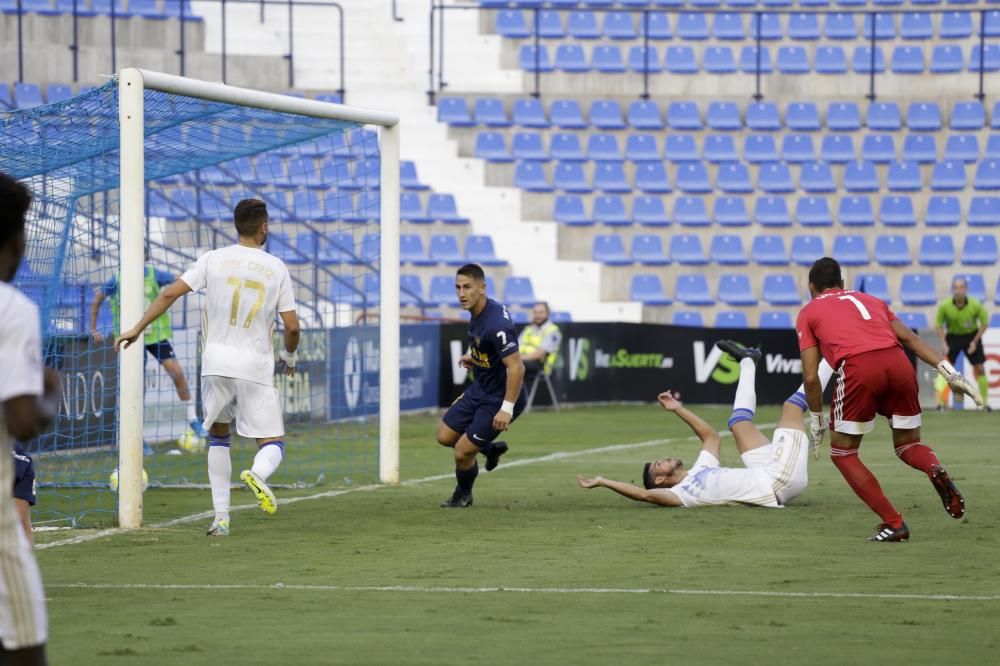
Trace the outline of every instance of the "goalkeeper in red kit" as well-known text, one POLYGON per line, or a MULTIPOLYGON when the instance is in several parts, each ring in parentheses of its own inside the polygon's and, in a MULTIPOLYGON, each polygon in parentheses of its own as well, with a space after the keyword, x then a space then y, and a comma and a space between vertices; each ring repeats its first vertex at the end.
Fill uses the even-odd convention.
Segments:
POLYGON ((906 541, 911 534, 902 517, 883 493, 878 481, 857 455, 863 435, 874 429, 876 414, 890 419, 895 453, 904 463, 927 474, 950 516, 957 519, 964 515, 964 500, 932 449, 920 441, 921 416, 915 372, 904 351, 904 346, 938 370, 954 391, 968 395, 981 407, 983 402, 978 390, 935 349, 923 341, 900 321, 883 301, 868 294, 844 289, 840 266, 834 259, 825 257, 816 261, 809 272, 809 288, 812 299, 800 312, 796 323, 809 416, 807 432, 813 447, 819 446, 828 426, 822 407, 822 388, 818 371, 820 359, 825 359, 836 371, 834 397, 829 420, 832 460, 853 490, 883 520, 868 541, 906 541))

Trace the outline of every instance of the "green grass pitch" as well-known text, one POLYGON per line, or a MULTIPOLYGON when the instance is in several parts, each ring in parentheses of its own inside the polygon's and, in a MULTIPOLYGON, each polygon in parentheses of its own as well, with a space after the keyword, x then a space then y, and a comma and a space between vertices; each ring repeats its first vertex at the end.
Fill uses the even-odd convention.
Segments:
MULTIPOLYGON (((983 413, 926 413, 923 441, 933 445, 967 499, 966 519, 948 518, 926 477, 895 460, 884 422, 863 444, 863 456, 911 527, 910 543, 866 544, 877 518, 853 495, 826 456, 810 463, 810 486, 800 500, 783 511, 741 507, 692 510, 642 506, 602 489, 584 491, 574 484, 578 472, 635 481, 644 461, 672 451, 691 463, 698 447, 680 420, 652 405, 535 412, 518 420, 508 438, 512 451, 496 473, 480 474, 471 510, 442 510, 437 505, 453 488, 453 478, 412 482, 452 472, 450 452, 434 443, 435 416, 406 417, 401 424, 403 484, 290 503, 272 517, 251 509, 234 513, 229 539, 206 538, 207 518, 39 550, 50 615, 52 663, 117 664, 552 664, 647 663, 726 664, 991 663, 1000 644, 1000 497, 997 416, 983 413), (605 448, 671 438, 673 443, 605 448)), ((159 524, 211 508, 208 490, 152 490, 145 496, 146 522, 159 524)), ((730 410, 709 406, 697 411, 721 429, 730 410)), ((91 534, 82 531, 39 534, 41 544, 91 534)), ((330 486, 279 493, 279 500, 336 489, 330 486)), ((723 443, 723 464, 740 464, 731 439, 723 443)), ((757 423, 774 422, 777 408, 760 409, 757 423)), ((234 504, 248 504, 250 493, 238 492, 234 504)))

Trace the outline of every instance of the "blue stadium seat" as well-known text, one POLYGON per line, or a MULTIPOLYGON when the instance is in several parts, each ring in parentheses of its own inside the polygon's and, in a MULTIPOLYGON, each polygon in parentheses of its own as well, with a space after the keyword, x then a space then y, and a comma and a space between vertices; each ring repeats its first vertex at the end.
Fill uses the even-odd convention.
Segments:
POLYGON ((497 11, 494 23, 494 29, 497 34, 506 38, 519 39, 527 38, 533 34, 533 29, 528 26, 523 12, 517 9, 511 10, 501 10, 497 11))
POLYGON ((866 124, 869 130, 876 131, 896 131, 901 128, 902 122, 899 109, 895 102, 879 102, 870 104, 867 115, 866 124))
POLYGON ((709 134, 704 138, 702 158, 711 163, 716 164, 738 160, 733 136, 716 134, 709 134))
MULTIPOLYGON (((0 82, 0 110, 9 110, 15 108, 15 105, 11 93, 10 88, 6 82, 0 82)), ((16 2, 13 7, 16 11, 16 2)))
POLYGON ((799 198, 796 204, 795 217, 799 224, 805 227, 829 227, 833 225, 833 221, 828 204, 827 198, 823 197, 814 197, 811 196, 799 198))
POLYGON ((896 314, 902 323, 913 330, 921 330, 929 328, 927 316, 921 312, 900 312, 896 314))
POLYGON ((438 103, 438 121, 447 123, 451 126, 462 127, 470 127, 475 125, 475 121, 471 118, 466 100, 459 97, 442 97, 438 103))
POLYGON ((694 102, 686 101, 676 101, 670 103, 667 109, 666 116, 668 127, 673 130, 702 130, 702 125, 697 106, 694 102))
POLYGON ((732 194, 747 194, 753 191, 747 166, 739 162, 719 164, 716 185, 722 192, 732 194))
POLYGON ((824 193, 831 193, 836 191, 836 187, 830 166, 826 163, 822 162, 810 162, 802 165, 801 169, 799 186, 804 191, 811 194, 824 193))
POLYGON ((449 275, 447 276, 433 276, 430 283, 429 292, 426 301, 429 306, 446 306, 451 307, 457 305, 457 298, 455 294, 454 277, 449 275))
POLYGON ((981 69, 985 72, 995 72, 1000 71, 1000 45, 987 43, 983 49, 979 44, 973 45, 970 49, 968 70, 971 72, 979 72, 981 69))
POLYGON ((741 14, 731 13, 720 13, 713 16, 712 29, 712 35, 715 39, 724 40, 731 40, 742 41, 747 37, 743 27, 743 20, 741 14))
POLYGON ((793 102, 788 105, 785 118, 787 129, 800 132, 810 132, 821 130, 821 125, 817 108, 813 102, 793 102))
POLYGON ((512 112, 512 118, 515 125, 528 128, 548 128, 550 125, 541 102, 539 99, 528 98, 530 99, 518 99, 514 101, 512 112))
POLYGON ((856 153, 854 145, 853 138, 850 134, 828 134, 823 137, 820 150, 820 156, 823 161, 836 164, 842 164, 856 159, 856 153))
POLYGON ((976 196, 970 201, 967 222, 969 226, 985 227, 1000 226, 1000 198, 988 196, 976 196))
POLYGON ((844 174, 844 187, 847 191, 852 193, 875 192, 879 190, 879 181, 875 166, 873 163, 861 160, 847 163, 844 174))
POLYGON ((166 16, 171 18, 180 17, 182 12, 185 21, 203 21, 202 17, 196 13, 189 0, 183 0, 183 2, 169 1, 165 0, 163 9, 166 16))
POLYGON ((692 234, 679 234, 670 236, 669 253, 671 261, 677 263, 684 265, 704 265, 708 263, 708 260, 704 253, 699 236, 692 234))
POLYGON ((536 72, 546 73, 554 71, 555 68, 550 58, 549 51, 545 45, 536 46, 532 44, 525 44, 520 47, 519 56, 519 67, 526 72, 536 72))
POLYGON ((790 305, 797 305, 801 303, 801 298, 796 287, 795 278, 790 274, 783 274, 771 274, 764 277, 762 289, 762 299, 769 304, 773 306, 790 305))
POLYGON ((905 46, 896 46, 893 51, 891 63, 892 72, 896 74, 919 74, 923 73, 925 68, 924 61, 923 52, 919 47, 905 46))
POLYGON ((652 73, 660 73, 663 69, 658 53, 655 47, 633 46, 629 48, 628 57, 628 68, 634 72, 639 73, 647 72, 652 73))
POLYGON ((302 190, 294 192, 293 199, 293 211, 295 219, 304 220, 322 220, 324 213, 323 202, 318 191, 302 190))
POLYGON ((766 227, 786 227, 791 226, 791 217, 788 210, 786 200, 782 197, 773 197, 770 196, 757 198, 754 208, 753 218, 759 224, 766 227))
POLYGON ((997 248, 996 235, 974 234, 966 236, 963 246, 962 255, 962 263, 965 265, 993 265, 997 263, 998 250, 997 248))
POLYGON ((710 247, 710 260, 714 263, 722 265, 745 265, 749 262, 744 251, 741 237, 737 235, 727 234, 713 236, 710 247))
POLYGON ((805 48, 801 46, 780 46, 777 51, 776 60, 776 66, 779 72, 792 75, 801 74, 806 74, 810 72, 810 67, 808 54, 805 48))
POLYGON ((681 274, 676 278, 675 285, 675 300, 688 305, 692 305, 709 306, 715 303, 710 294, 706 277, 702 274, 681 274))
POLYGON ((671 301, 665 294, 659 276, 654 274, 639 274, 632 277, 630 289, 630 300, 639 302, 645 305, 656 306, 670 305, 671 301))
POLYGON ((911 131, 922 131, 935 132, 941 130, 941 116, 940 109, 936 103, 913 102, 909 105, 907 115, 906 123, 911 131))
POLYGON ((911 133, 905 138, 903 149, 903 159, 923 164, 936 162, 937 150, 936 137, 932 134, 921 134, 911 133))
POLYGON ((912 199, 907 196, 895 196, 891 197, 886 197, 881 200, 879 211, 879 219, 883 225, 897 227, 912 227, 916 225, 916 217, 912 199))
POLYGON ((17 109, 28 109, 43 105, 45 103, 42 97, 39 87, 33 83, 15 83, 13 87, 13 101, 17 109))
POLYGON ((783 163, 771 163, 761 165, 759 169, 758 182, 758 188, 764 192, 770 194, 792 193, 795 189, 788 166, 783 163))
POLYGON ((900 286, 900 300, 905 305, 917 306, 924 305, 936 305, 937 299, 934 284, 934 280, 932 274, 903 274, 900 286))
POLYGON ((561 324, 570 323, 573 321, 571 313, 567 311, 552 311, 550 314, 550 321, 557 324, 561 324))
POLYGON ((842 75, 847 73, 847 62, 845 53, 842 47, 836 45, 832 46, 821 46, 816 49, 814 61, 814 69, 816 73, 823 74, 842 75))
POLYGON ((288 234, 280 231, 272 231, 268 233, 267 246, 267 251, 287 264, 302 264, 307 262, 308 258, 298 253, 291 239, 288 234))
POLYGON ((576 196, 568 196, 560 195, 555 198, 553 217, 556 222, 576 226, 590 226, 594 224, 594 219, 587 215, 582 197, 576 196))
POLYGON ((510 305, 533 306, 537 301, 535 296, 530 278, 526 277, 519 277, 509 276, 505 278, 503 293, 504 303, 509 306, 510 305))
POLYGON ((589 193, 593 191, 590 183, 586 176, 583 163, 575 161, 559 161, 555 166, 553 174, 553 185, 556 190, 572 193, 589 193))
POLYGON ((620 196, 614 195, 603 195, 595 197, 593 204, 593 218, 595 222, 609 226, 627 226, 632 224, 632 218, 627 214, 624 202, 620 196))
POLYGON ((955 73, 961 72, 965 67, 963 52, 961 47, 945 44, 935 46, 932 52, 929 71, 934 74, 955 73))
POLYGON ((905 236, 899 235, 883 235, 877 237, 875 241, 874 252, 875 261, 882 266, 906 266, 912 264, 908 243, 905 236))
POLYGON ((592 260, 599 263, 612 266, 623 266, 632 264, 632 260, 626 253, 623 241, 620 235, 614 234, 600 234, 594 237, 592 252, 592 260))
POLYGON ((662 161, 647 161, 636 164, 635 177, 635 184, 636 188, 646 194, 659 194, 668 193, 672 191, 666 170, 662 161))
MULTIPOLYGON (((321 262, 325 264, 352 263, 356 263, 354 244, 352 233, 336 233, 327 235, 324 242, 322 235, 320 242, 321 262)), ((453 282, 451 287, 453 290, 453 282)))
POLYGON ((557 100, 552 103, 549 112, 549 117, 552 124, 561 129, 586 129, 588 126, 582 115, 582 113, 579 103, 575 100, 557 100))
MULTIPOLYGON (((750 17, 749 24, 749 34, 751 38, 755 40, 760 35, 761 40, 766 41, 774 41, 782 39, 783 33, 780 16, 774 13, 755 13, 750 17)), ((747 6, 753 6, 757 4, 755 0, 751 0, 747 6)), ((736 6, 730 1, 730 6, 736 6)))
POLYGON ((514 186, 527 191, 542 192, 552 192, 553 188, 545 171, 544 166, 541 162, 527 161, 521 161, 516 164, 514 176, 514 186))
MULTIPOLYGON (((637 38, 637 33, 633 24, 633 15, 627 12, 615 11, 605 13, 603 24, 603 33, 605 37, 612 39, 630 40, 637 38)), ((641 14, 639 17, 641 23, 641 14)))
POLYGON ((751 223, 744 199, 739 197, 717 197, 713 206, 713 211, 712 216, 715 222, 725 227, 737 227, 750 226, 751 223))
MULTIPOLYGON (((335 276, 330 285, 329 300, 335 303, 351 305, 362 305, 366 300, 362 291, 357 285, 354 277, 350 275, 343 276, 335 276)), ((450 304, 455 301, 453 280, 450 276, 442 279, 447 279, 449 283, 450 304)))
POLYGON ((740 118, 740 109, 734 102, 710 102, 705 113, 705 121, 709 128, 721 132, 737 131, 743 128, 743 124, 740 118))
POLYGON ((937 266, 950 265, 954 263, 955 255, 955 250, 952 237, 948 235, 932 234, 934 235, 926 235, 922 237, 919 251, 918 260, 920 264, 928 266, 937 266))
POLYGON ((979 160, 979 145, 977 137, 973 134, 954 134, 948 136, 945 147, 944 158, 947 161, 954 161, 970 163, 979 160))
POLYGON ((781 121, 778 110, 775 104, 768 102, 756 102, 748 105, 746 112, 746 125, 748 129, 755 131, 776 131, 781 129, 781 121))
POLYGON ((963 190, 966 185, 966 180, 964 164, 960 162, 943 161, 936 163, 932 172, 931 187, 932 191, 956 191, 963 190))
POLYGON ((884 13, 875 14, 874 29, 874 36, 872 28, 872 14, 865 14, 863 17, 863 38, 870 41, 873 37, 877 40, 893 40, 896 35, 894 14, 884 13))
POLYGON ((753 236, 751 251, 751 260, 756 264, 771 266, 784 266, 788 265, 789 261, 783 238, 779 235, 765 234, 758 234, 753 236))
POLYGON ((901 38, 905 40, 928 40, 934 37, 931 16, 928 12, 908 12, 901 15, 900 34, 901 38))
POLYGON ((922 189, 921 174, 920 168, 918 164, 913 162, 895 161, 889 164, 887 181, 888 189, 892 192, 901 192, 918 191, 922 189))
POLYGON ((591 134, 588 139, 587 143, 586 154, 587 159, 596 161, 605 160, 619 161, 623 158, 616 136, 612 134, 591 134))
POLYGON ((423 285, 419 275, 403 274, 400 277, 400 306, 418 306, 424 301, 423 290, 423 285))
POLYGON ((750 327, 745 312, 735 311, 719 311, 716 315, 714 323, 714 328, 721 329, 744 329, 750 327))
POLYGON ((679 39, 700 41, 708 39, 710 34, 706 15, 702 13, 686 13, 677 15, 676 33, 679 39))
POLYGON ((928 203, 925 224, 928 226, 945 227, 956 226, 961 223, 962 216, 961 205, 958 197, 952 196, 947 196, 938 195, 930 197, 928 203))
POLYGON ((758 327, 762 329, 790 329, 794 328, 794 324, 789 313, 785 311, 762 311, 759 316, 759 320, 758 327))
POLYGON ((964 39, 970 37, 973 33, 973 21, 971 13, 967 12, 950 12, 941 15, 941 20, 939 32, 939 36, 943 39, 964 39))
POLYGON ((867 273, 856 274, 853 288, 856 291, 861 291, 872 295, 888 304, 891 304, 886 276, 880 273, 875 274, 867 273))
POLYGON ((476 100, 474 107, 474 119, 477 124, 496 128, 509 127, 512 123, 508 118, 502 101, 496 98, 481 98, 476 100))
POLYGON ((750 134, 744 139, 743 159, 750 163, 775 162, 779 161, 774 136, 770 134, 750 134))
POLYGON ((629 126, 635 129, 650 130, 659 130, 663 128, 663 124, 660 115, 659 110, 655 102, 647 101, 634 101, 629 104, 627 120, 629 126))
POLYGON ((888 163, 896 160, 896 152, 894 142, 892 135, 886 134, 869 134, 864 137, 862 145, 862 160, 869 161, 878 164, 888 163))
POLYGON ((680 311, 675 311, 672 316, 671 324, 677 326, 703 327, 703 320, 700 312, 680 311))
POLYGON ((1000 161, 990 159, 979 162, 975 172, 974 183, 975 190, 995 190, 1000 189, 1000 161))
POLYGON ((432 265, 437 262, 429 258, 425 251, 421 237, 417 234, 400 234, 400 261, 407 264, 424 266, 425 265, 432 265))
POLYGON ((632 185, 625 175, 623 162, 599 162, 594 164, 594 172, 593 181, 594 189, 607 193, 628 193, 632 191, 632 185))
POLYGON ((818 14, 814 13, 798 13, 788 15, 787 32, 787 37, 794 40, 807 41, 814 41, 820 39, 820 31, 818 18, 818 14))
POLYGON ((569 13, 567 18, 566 29, 569 36, 578 39, 598 39, 601 35, 598 25, 596 13, 588 11, 576 11, 569 13))
POLYGON ((724 274, 719 278, 718 295, 718 300, 728 305, 743 306, 752 306, 757 304, 758 302, 752 291, 749 276, 742 274, 724 274))
POLYGON ((668 46, 665 52, 664 62, 666 71, 673 74, 694 74, 698 72, 698 65, 696 61, 694 50, 689 46, 668 46))
POLYGON ((670 260, 666 255, 663 248, 661 235, 655 234, 637 234, 632 238, 631 253, 632 260, 646 266, 668 265, 670 260))
POLYGON ((435 193, 429 196, 427 210, 428 217, 434 220, 443 222, 449 224, 469 224, 469 219, 460 215, 457 210, 457 206, 453 194, 435 193))
POLYGON ((755 46, 746 45, 741 48, 739 66, 741 71, 746 74, 756 74, 759 70, 761 74, 770 74, 773 70, 773 66, 769 49, 766 46, 759 49, 755 46))
POLYGON ((457 240, 452 234, 436 234, 431 237, 429 245, 429 256, 435 263, 459 266, 466 263, 466 259, 459 248, 457 240))
POLYGON ((625 129, 625 122, 622 118, 622 110, 618 103, 613 100, 599 99, 590 103, 590 125, 598 129, 607 130, 616 130, 625 129))
POLYGON ((673 38, 673 32, 669 18, 666 13, 660 12, 651 12, 645 15, 648 16, 646 26, 641 19, 639 22, 639 28, 640 36, 645 30, 650 40, 668 40, 673 38))
POLYGON ((838 208, 838 219, 841 225, 848 226, 874 226, 874 215, 871 200, 867 197, 841 197, 838 208))
POLYGON ((788 163, 802 163, 815 161, 816 157, 814 144, 811 136, 806 134, 785 134, 782 139, 781 159, 788 163))
POLYGON ((713 189, 708 177, 708 173, 704 164, 700 162, 688 162, 679 165, 677 170, 676 181, 677 188, 681 191, 688 194, 699 193, 710 193, 713 189))
POLYGON ((503 134, 498 132, 481 132, 476 135, 474 150, 474 155, 478 158, 493 162, 503 163, 513 161, 513 158, 507 148, 505 139, 503 134))
POLYGON ((540 11, 538 14, 538 34, 540 38, 551 39, 561 39, 565 37, 566 33, 563 26, 561 13, 554 11, 540 11))
POLYGON ((673 220, 683 226, 690 227, 700 227, 711 225, 705 202, 701 197, 679 197, 674 201, 673 216, 673 220))
POLYGON ((852 58, 852 69, 857 74, 871 74, 874 69, 874 73, 883 73, 885 70, 885 58, 881 47, 875 46, 874 51, 870 45, 863 46, 859 45, 854 47, 852 58))
POLYGON ((665 209, 662 198, 658 197, 642 196, 638 196, 633 199, 632 217, 634 222, 644 226, 658 227, 669 226, 670 220, 665 209))
POLYGON ((824 24, 824 35, 827 39, 840 40, 856 40, 858 36, 855 21, 855 16, 852 14, 836 13, 834 14, 826 14, 824 24))
POLYGON ((834 131, 851 132, 859 130, 861 126, 860 114, 857 105, 852 102, 840 102, 836 103, 832 103, 828 106, 826 123, 828 129, 834 131))
POLYGON ((737 72, 737 65, 731 49, 727 46, 710 46, 704 50, 702 68, 706 73, 717 74, 728 74, 737 72))
POLYGON ((833 245, 832 256, 841 264, 845 266, 863 266, 868 265, 870 261, 866 242, 864 237, 860 235, 839 235, 834 238, 833 245))
POLYGON ((67 100, 73 97, 72 89, 69 85, 63 84, 57 84, 53 83, 46 86, 46 92, 45 97, 48 104, 52 104, 67 100))
POLYGON ((630 133, 628 135, 625 152, 625 159, 635 162, 651 161, 660 159, 660 154, 655 135, 651 134, 638 134, 630 133))
POLYGON ((951 129, 961 131, 975 131, 980 130, 986 126, 986 112, 982 103, 978 101, 972 101, 970 102, 960 102, 955 104, 952 111, 950 125, 951 129))
POLYGON ((551 137, 549 149, 551 158, 557 160, 567 162, 577 162, 584 161, 586 157, 580 142, 580 135, 576 133, 570 133, 556 132, 551 137))
POLYGON ((621 49, 616 45, 597 45, 592 49, 591 66, 595 71, 602 73, 624 73, 626 69, 621 49))

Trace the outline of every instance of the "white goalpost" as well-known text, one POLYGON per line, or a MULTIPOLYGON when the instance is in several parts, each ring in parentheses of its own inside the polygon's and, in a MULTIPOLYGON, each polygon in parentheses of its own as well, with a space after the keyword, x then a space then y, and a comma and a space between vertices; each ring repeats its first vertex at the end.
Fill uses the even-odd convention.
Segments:
MULTIPOLYGON (((122 323, 139 321, 144 309, 145 190, 146 186, 144 102, 145 91, 155 91, 200 100, 307 117, 377 126, 380 180, 379 338, 378 475, 381 483, 399 483, 399 375, 400 361, 399 226, 399 119, 396 114, 275 94, 127 67, 118 74, 120 141, 119 217, 120 221, 120 318, 122 323)), ((143 345, 136 344, 121 352, 119 363, 118 405, 119 477, 119 527, 140 528, 143 518, 143 345)))

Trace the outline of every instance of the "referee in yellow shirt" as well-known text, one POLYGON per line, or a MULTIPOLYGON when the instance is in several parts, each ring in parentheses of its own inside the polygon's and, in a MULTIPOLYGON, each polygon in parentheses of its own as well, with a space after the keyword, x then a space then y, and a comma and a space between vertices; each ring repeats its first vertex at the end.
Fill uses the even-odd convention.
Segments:
MULTIPOLYGON (((943 300, 938 306, 936 320, 943 351, 951 363, 955 362, 960 353, 965 353, 977 379, 981 395, 988 400, 988 381, 984 371, 985 356, 981 344, 981 338, 988 326, 988 319, 986 309, 978 299, 967 295, 967 281, 963 278, 955 278, 952 285, 952 298, 943 300)), ((947 390, 938 390, 939 407, 943 407, 948 401, 947 390)), ((989 410, 988 401, 986 409, 989 410)))

